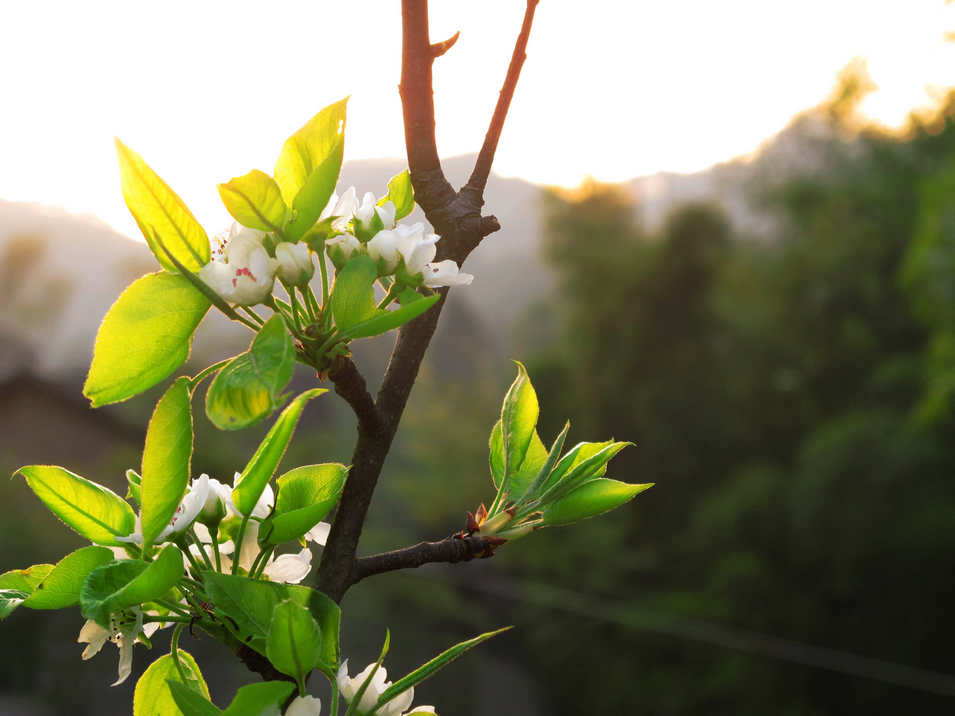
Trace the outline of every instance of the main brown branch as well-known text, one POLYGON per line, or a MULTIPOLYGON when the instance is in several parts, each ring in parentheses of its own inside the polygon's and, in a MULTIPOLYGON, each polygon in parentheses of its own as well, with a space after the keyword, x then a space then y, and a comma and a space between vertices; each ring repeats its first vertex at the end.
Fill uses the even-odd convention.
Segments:
MULTIPOLYGON (((400 87, 408 162, 416 201, 440 237, 437 259, 450 258, 460 265, 485 236, 501 228, 495 216, 482 216, 483 194, 502 128, 526 54, 527 41, 538 0, 527 0, 524 20, 486 137, 469 182, 457 193, 444 176, 436 146, 432 70, 434 60, 453 46, 453 39, 433 46, 429 39, 428 0, 402 0, 402 61, 400 87)), ((343 367, 344 373, 332 373, 337 391, 350 403, 358 418, 358 437, 352 459, 352 465, 322 557, 317 579, 317 587, 338 602, 352 584, 374 572, 369 569, 386 562, 395 569, 437 561, 462 561, 444 558, 457 555, 462 545, 425 542, 390 554, 399 556, 356 559, 357 547, 372 496, 425 353, 436 328, 448 291, 440 289, 441 299, 433 308, 399 330, 382 383, 372 408, 363 381, 352 375, 350 362, 343 367)))

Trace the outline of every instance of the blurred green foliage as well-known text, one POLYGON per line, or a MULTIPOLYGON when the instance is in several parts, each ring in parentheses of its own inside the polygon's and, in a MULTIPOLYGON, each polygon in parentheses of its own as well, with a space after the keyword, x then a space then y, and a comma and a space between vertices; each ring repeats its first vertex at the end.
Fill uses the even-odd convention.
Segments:
MULTIPOLYGON (((834 656, 836 668, 853 669, 855 654, 955 674, 952 558, 955 539, 955 97, 934 119, 914 123, 904 138, 866 129, 849 139, 833 130, 821 163, 789 177, 769 177, 753 192, 777 228, 758 239, 737 234, 717 206, 683 206, 652 236, 641 230, 631 200, 615 187, 592 185, 573 196, 549 196, 548 256, 561 275, 560 336, 529 365, 552 436, 562 415, 575 415, 575 432, 633 439, 638 446, 614 460, 621 479, 657 482, 657 487, 615 519, 604 519, 587 534, 538 535, 536 549, 522 553, 522 566, 593 597, 666 618, 700 620, 850 653, 834 656)), ((560 630, 528 609, 517 621, 526 625, 541 680, 574 659, 604 664, 602 679, 549 681, 559 693, 554 713, 832 713, 942 713, 951 709, 951 699, 893 685, 891 668, 873 680, 783 663, 761 654, 686 639, 657 637, 644 630, 576 619, 560 630)), ((797 645, 783 646, 782 657, 803 660, 797 645)))

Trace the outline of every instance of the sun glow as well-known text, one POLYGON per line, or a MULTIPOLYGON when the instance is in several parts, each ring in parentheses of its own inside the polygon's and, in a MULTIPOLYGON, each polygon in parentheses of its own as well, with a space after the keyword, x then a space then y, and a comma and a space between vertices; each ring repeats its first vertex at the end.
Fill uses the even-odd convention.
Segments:
MULTIPOLYGON (((212 232, 229 223, 214 184, 254 168, 271 169, 284 138, 321 107, 350 93, 347 159, 404 156, 399 94, 400 15, 398 2, 167 2, 160 6, 124 2, 72 3, 47 0, 5 7, 7 37, 0 48, 2 66, 21 68, 4 76, 6 97, 0 145, 0 198, 61 205, 72 211, 94 214, 130 236, 138 234, 121 200, 112 138, 115 134, 141 154, 175 188, 212 232)), ((926 88, 955 86, 955 44, 942 38, 955 27, 955 7, 940 0, 873 3, 862 0, 787 2, 681 0, 647 3, 590 0, 584 13, 577 3, 541 2, 520 83, 494 166, 499 173, 543 183, 573 185, 589 174, 601 180, 620 180, 664 170, 690 172, 750 151, 784 126, 794 114, 823 100, 841 69, 856 56, 865 57, 878 90, 862 106, 867 115, 892 127, 902 123, 910 109, 927 104, 926 88)), ((437 41, 461 29, 461 41, 435 65, 438 138, 442 155, 474 152, 480 145, 521 20, 523 2, 488 0, 483 3, 432 3, 432 36, 437 41)))

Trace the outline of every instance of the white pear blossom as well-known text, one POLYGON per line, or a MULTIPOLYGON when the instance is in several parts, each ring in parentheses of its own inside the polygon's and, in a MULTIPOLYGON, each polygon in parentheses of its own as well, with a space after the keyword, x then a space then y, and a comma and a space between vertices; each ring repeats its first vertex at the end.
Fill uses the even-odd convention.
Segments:
POLYGON ((375 210, 379 218, 382 222, 384 229, 390 229, 394 228, 396 221, 396 216, 397 210, 394 203, 390 200, 385 202, 381 206, 377 206, 375 210))
POLYGON ((361 242, 351 233, 345 232, 330 238, 325 241, 325 246, 329 256, 337 266, 341 266, 351 258, 353 254, 361 249, 361 242))
MULTIPOLYGON (((137 606, 110 615, 110 628, 105 628, 93 620, 88 620, 81 629, 76 642, 87 644, 81 656, 82 660, 88 660, 98 653, 107 641, 113 642, 119 649, 118 677, 113 686, 123 683, 131 673, 133 644, 143 628, 143 613, 137 606)), ((150 633, 155 631, 155 626, 150 633)))
POLYGON ((406 269, 411 276, 421 274, 426 265, 435 258, 436 244, 440 237, 432 233, 426 233, 424 223, 418 222, 409 226, 401 225, 396 228, 397 249, 404 261, 406 269))
POLYGON ((455 262, 451 260, 444 260, 439 262, 426 264, 422 272, 424 285, 432 288, 444 286, 453 286, 470 285, 475 277, 472 274, 461 272, 455 262))
POLYGON ((312 277, 315 269, 307 245, 299 243, 280 242, 275 249, 275 256, 278 263, 277 274, 284 283, 291 286, 305 286, 312 277))
POLYGON ((291 703, 285 713, 288 716, 320 716, 321 712, 321 703, 320 699, 309 695, 296 697, 291 703))
POLYGON ((373 230, 375 215, 381 221, 381 229, 391 229, 395 227, 396 208, 393 202, 389 201, 378 207, 376 198, 372 192, 366 192, 363 197, 361 203, 354 211, 356 227, 366 239, 373 230))
POLYGON ((269 256, 263 245, 265 233, 241 226, 236 223, 231 228, 226 238, 217 240, 217 244, 213 247, 212 260, 199 271, 199 278, 224 299, 229 302, 244 305, 251 305, 262 302, 271 292, 279 262, 269 256))
POLYGON ((384 270, 385 274, 391 273, 397 268, 399 261, 399 255, 397 247, 397 235, 395 231, 389 230, 384 230, 377 233, 367 244, 367 251, 369 256, 377 262, 384 261, 384 270))
MULTIPOLYGON (((261 551, 258 541, 260 522, 271 514, 275 499, 272 484, 267 484, 253 509, 243 535, 238 565, 248 572, 261 551)), ((294 584, 301 582, 311 570, 312 553, 307 547, 298 552, 269 557, 262 575, 273 581, 294 584)), ((240 519, 244 517, 232 501, 232 493, 234 488, 203 475, 208 484, 207 506, 214 499, 223 503, 228 518, 240 519)), ((196 558, 201 557, 203 552, 214 561, 214 551, 211 545, 212 535, 202 523, 195 523, 195 533, 202 546, 190 545, 190 551, 196 558)), ((235 546, 231 539, 219 545, 219 555, 222 572, 231 571, 235 546)), ((305 536, 306 540, 324 546, 331 526, 327 523, 319 522, 305 536)), ((234 483, 238 481, 241 473, 235 472, 234 483)))
MULTIPOLYGON (((422 714, 434 714, 434 708, 430 706, 422 706, 410 711, 405 710, 410 708, 415 689, 411 687, 383 705, 374 712, 379 716, 403 716, 415 713, 422 714)), ((358 712, 369 712, 375 708, 381 695, 391 686, 391 682, 386 681, 387 673, 383 666, 379 666, 367 687, 356 708, 358 712)), ((345 699, 350 704, 357 694, 362 685, 375 669, 375 663, 369 664, 364 670, 354 677, 348 677, 347 658, 341 665, 336 678, 339 690, 345 699)))
MULTIPOLYGON (((183 532, 193 523, 203 508, 210 494, 210 480, 207 474, 203 474, 193 482, 167 525, 153 541, 157 544, 166 541, 172 536, 183 532)), ((141 514, 136 517, 134 530, 130 535, 117 537, 118 541, 142 545, 143 539, 141 521, 141 514)))
POLYGON ((346 230, 348 224, 354 217, 355 212, 359 205, 358 202, 356 188, 352 186, 339 198, 337 194, 333 193, 325 207, 320 214, 319 220, 323 220, 330 217, 335 217, 331 225, 334 230, 341 232, 346 230))

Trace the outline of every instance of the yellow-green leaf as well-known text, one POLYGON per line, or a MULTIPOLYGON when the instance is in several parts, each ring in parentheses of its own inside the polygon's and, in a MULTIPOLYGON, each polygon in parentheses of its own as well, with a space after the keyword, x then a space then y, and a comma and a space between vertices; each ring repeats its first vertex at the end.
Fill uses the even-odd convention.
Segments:
POLYGON ((218 185, 219 194, 227 210, 243 226, 264 231, 279 232, 284 225, 289 210, 283 199, 277 183, 267 174, 259 170, 253 170, 245 175, 231 179, 229 182, 218 185))
MULTIPOLYGON (((133 716, 195 716, 191 714, 184 714, 179 708, 169 689, 168 681, 174 681, 189 686, 183 679, 171 654, 165 654, 151 664, 138 681, 134 693, 133 716)), ((193 657, 186 651, 179 649, 178 656, 181 666, 193 688, 198 688, 201 694, 208 700, 209 691, 199 668, 193 657)))
POLYGON ((162 271, 146 275, 127 287, 107 313, 97 333, 93 359, 83 391, 94 407, 125 400, 146 390, 167 377, 187 359, 193 334, 210 306, 210 301, 197 291, 183 276, 162 271))
POLYGON ((16 474, 22 474, 31 489, 57 517, 83 537, 97 544, 121 546, 122 542, 116 541, 116 536, 126 536, 134 530, 135 516, 131 507, 121 498, 109 489, 58 466, 34 465, 21 468, 16 474))
POLYGON ((153 253, 161 265, 174 273, 176 268, 156 242, 147 227, 151 227, 159 236, 168 250, 189 270, 197 271, 210 260, 211 251, 207 234, 184 203, 175 193, 146 163, 141 156, 115 139, 120 168, 122 190, 125 202, 143 233, 153 253))
POLYGON ((170 521, 185 494, 190 472, 190 464, 193 446, 193 433, 190 383, 188 378, 182 377, 175 381, 158 402, 148 425, 142 461, 141 480, 141 521, 143 540, 143 549, 147 550, 152 541, 159 535, 170 521))

